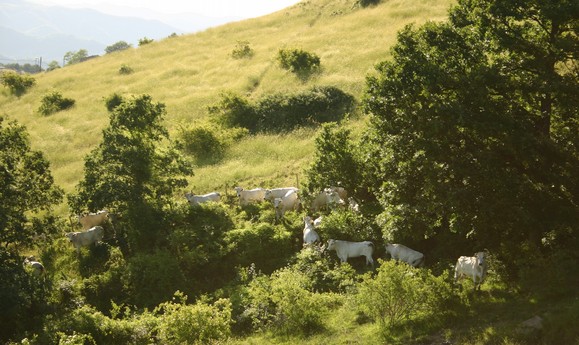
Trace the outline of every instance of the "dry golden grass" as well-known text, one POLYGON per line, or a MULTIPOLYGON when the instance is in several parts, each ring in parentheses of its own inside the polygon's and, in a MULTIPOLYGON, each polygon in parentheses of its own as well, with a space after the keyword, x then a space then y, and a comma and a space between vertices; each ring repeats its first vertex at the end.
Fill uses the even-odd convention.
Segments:
MULTIPOLYGON (((83 176, 83 159, 102 139, 102 129, 108 125, 108 115, 103 99, 115 92, 123 95, 148 94, 156 101, 164 103, 167 109, 166 124, 172 135, 182 126, 205 122, 208 117, 207 106, 217 103, 222 92, 231 91, 256 99, 273 92, 292 93, 318 85, 333 85, 359 98, 365 88, 365 77, 374 70, 374 64, 389 58, 389 49, 395 41, 397 32, 408 23, 422 23, 428 20, 444 20, 452 0, 388 0, 375 7, 357 8, 354 0, 304 0, 294 6, 263 17, 232 23, 193 34, 169 38, 139 47, 110 54, 75 65, 35 76, 37 83, 28 93, 19 98, 8 94, 7 90, 0 91, 0 116, 18 120, 28 128, 33 148, 44 152, 51 163, 51 168, 57 184, 70 193, 83 176), (321 58, 322 72, 305 82, 277 66, 276 55, 280 48, 300 48, 316 54, 321 58), (77 104, 71 109, 48 116, 41 116, 37 111, 42 97, 51 90, 58 90, 66 97, 74 99, 77 104), (255 54, 251 59, 232 59, 231 54, 238 41, 248 41, 255 54), (122 75, 118 71, 123 64, 135 70, 132 74, 122 75)), ((200 193, 233 184, 272 186, 278 184, 296 184, 296 175, 303 179, 303 171, 313 155, 315 130, 301 130, 277 136, 260 135, 244 139, 232 146, 226 156, 219 164, 196 168, 190 187, 200 193)), ((362 126, 362 120, 354 120, 350 127, 362 126)))

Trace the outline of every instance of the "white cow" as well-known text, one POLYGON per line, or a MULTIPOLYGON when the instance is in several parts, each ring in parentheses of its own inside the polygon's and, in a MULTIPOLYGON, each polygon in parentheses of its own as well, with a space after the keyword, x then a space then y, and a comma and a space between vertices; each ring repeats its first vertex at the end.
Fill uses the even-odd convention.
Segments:
POLYGON ((24 265, 30 267, 31 272, 34 276, 38 277, 44 274, 45 270, 44 266, 39 262, 32 256, 30 256, 24 259, 24 265))
POLYGON ((474 290, 479 289, 480 291, 480 286, 485 278, 486 274, 486 269, 485 252, 476 252, 473 257, 462 256, 458 258, 455 268, 455 272, 454 276, 455 282, 464 277, 472 278, 474 285, 474 290))
POLYGON ((312 201, 310 209, 313 212, 317 212, 322 209, 332 209, 343 204, 344 206, 344 202, 341 198, 338 193, 331 188, 325 188, 322 192, 318 193, 312 201))
POLYGON ((262 202, 265 198, 265 194, 266 190, 262 188, 257 188, 249 190, 246 190, 241 187, 235 187, 236 192, 239 199, 240 205, 243 206, 256 202, 262 202))
POLYGON ((284 187, 282 188, 266 189, 264 197, 265 200, 268 200, 272 202, 277 198, 283 198, 288 192, 293 191, 298 192, 298 188, 294 187, 284 187))
POLYGON ((67 233, 66 236, 76 249, 79 254, 80 248, 84 246, 89 246, 95 243, 102 241, 104 234, 104 228, 100 226, 96 226, 91 228, 85 232, 75 232, 67 233))
POLYGON ((297 210, 300 204, 300 200, 296 190, 290 190, 281 198, 274 198, 274 206, 276 213, 276 219, 280 219, 284 216, 285 212, 292 210, 297 210))
POLYGON ((202 195, 196 195, 193 193, 187 193, 185 194, 185 198, 187 199, 191 206, 197 206, 203 203, 210 202, 219 202, 221 197, 219 192, 212 192, 202 195))
POLYGON ((385 246, 387 252, 391 255, 392 259, 405 262, 412 266, 416 267, 420 267, 424 265, 424 254, 400 244, 393 244, 387 243, 385 246))
POLYGON ((81 225, 83 230, 87 230, 95 226, 101 226, 105 223, 110 220, 110 213, 106 210, 102 210, 95 213, 90 213, 77 216, 81 225))
POLYGON ((373 260, 372 255, 374 250, 374 246, 372 242, 368 241, 358 242, 354 242, 338 240, 330 239, 327 244, 327 250, 335 250, 341 262, 347 262, 348 258, 363 256, 367 257, 366 258, 366 264, 369 264, 373 266, 373 260))
POLYGON ((347 200, 348 198, 348 193, 346 189, 342 187, 330 187, 329 189, 337 193, 342 200, 347 200))
POLYGON ((313 220, 309 216, 305 216, 307 217, 304 217, 304 222, 305 226, 303 230, 303 242, 304 246, 312 244, 316 242, 320 241, 320 239, 319 235, 314 229, 315 225, 313 220))

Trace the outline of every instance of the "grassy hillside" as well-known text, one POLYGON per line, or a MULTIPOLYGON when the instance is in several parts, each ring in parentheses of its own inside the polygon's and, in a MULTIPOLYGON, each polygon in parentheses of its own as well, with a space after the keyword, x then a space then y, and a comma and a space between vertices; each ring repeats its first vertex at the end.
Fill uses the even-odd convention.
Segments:
MULTIPOLYGON (((102 140, 101 130, 108 124, 108 114, 102 99, 115 92, 123 95, 147 94, 167 106, 166 124, 173 136, 182 127, 204 122, 208 119, 207 106, 217 103, 222 92, 231 91, 254 99, 274 92, 291 93, 318 85, 336 86, 358 98, 363 93, 365 76, 373 71, 373 65, 389 58, 389 49, 395 41, 397 31, 409 23, 420 23, 430 20, 443 20, 452 0, 391 0, 374 7, 360 8, 354 0, 305 0, 289 8, 260 18, 228 24, 194 34, 169 38, 35 76, 37 83, 29 92, 18 98, 9 94, 7 88, 0 92, 0 115, 23 122, 30 134, 33 148, 42 150, 49 160, 57 184, 70 193, 82 177, 84 156, 102 140), (305 82, 279 67, 274 59, 280 48, 299 48, 317 54, 321 59, 322 72, 305 82), (48 116, 42 116, 37 112, 42 96, 52 90, 57 90, 76 101, 74 108, 48 116), (230 56, 238 41, 247 41, 255 53, 251 59, 235 59, 230 56), (123 64, 135 70, 131 75, 121 75, 118 70, 123 64)), ((259 135, 246 138, 234 144, 219 164, 196 168, 190 187, 199 193, 238 183, 249 186, 294 183, 312 156, 314 130, 305 129, 283 135, 259 135)), ((355 128, 364 120, 356 120, 350 124, 355 128)))

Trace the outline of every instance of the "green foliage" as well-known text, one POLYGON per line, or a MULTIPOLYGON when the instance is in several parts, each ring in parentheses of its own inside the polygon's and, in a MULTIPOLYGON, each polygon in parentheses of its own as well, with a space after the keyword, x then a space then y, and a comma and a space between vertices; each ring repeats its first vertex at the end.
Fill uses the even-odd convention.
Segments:
POLYGON ((360 172, 363 166, 359 161, 355 146, 350 139, 350 131, 342 127, 335 123, 322 124, 321 130, 315 140, 315 144, 316 148, 315 155, 309 167, 306 171, 307 181, 305 188, 308 194, 314 196, 319 192, 330 186, 339 186, 343 187, 348 191, 350 196, 361 194, 358 190, 362 185, 360 172))
POLYGON ((117 51, 121 51, 126 49, 131 48, 131 45, 124 41, 119 41, 111 45, 106 47, 105 50, 105 51, 107 54, 112 53, 117 51))
POLYGON ((224 140, 220 138, 220 133, 217 133, 214 128, 203 126, 194 127, 182 129, 179 136, 182 142, 183 146, 185 152, 195 157, 196 163, 201 165, 204 164, 216 163, 225 155, 226 145, 224 140))
POLYGON ((250 45, 248 41, 237 41, 237 43, 231 54, 233 58, 238 59, 244 59, 242 58, 248 59, 254 56, 254 51, 250 46, 250 45))
POLYGON ((372 241, 375 245, 375 250, 382 250, 377 248, 379 243, 382 243, 381 233, 374 221, 374 220, 362 214, 355 213, 352 211, 345 211, 341 212, 332 212, 328 215, 324 215, 322 223, 318 229, 316 230, 323 239, 336 239, 350 241, 372 241))
POLYGON ((25 128, 15 122, 6 122, 0 116, 0 196, 0 230, 0 243, 7 248, 15 249, 32 243, 35 236, 59 231, 51 226, 44 228, 38 225, 44 222, 39 212, 48 211, 62 200, 63 191, 54 184, 54 180, 49 169, 49 163, 44 157, 42 153, 31 149, 28 135, 25 128))
MULTIPOLYGON (((26 64, 20 65, 19 63, 15 63, 1 64, 0 62, 0 66, 2 66, 10 70, 15 71, 19 73, 24 73, 33 74, 37 73, 42 72, 42 69, 40 65, 36 64, 24 63, 26 64)), ((10 73, 12 72, 7 72, 10 73)))
POLYGON ((41 104, 38 110, 39 113, 46 116, 57 112, 71 108, 75 104, 75 100, 70 98, 66 98, 58 91, 51 91, 42 97, 41 104))
POLYGON ((144 37, 138 40, 138 45, 141 46, 152 43, 153 41, 154 43, 154 39, 150 39, 146 37, 144 37))
POLYGON ((226 127, 245 127, 252 133, 261 132, 277 132, 293 129, 300 126, 309 126, 332 121, 338 121, 353 108, 355 98, 334 87, 314 87, 310 90, 292 95, 274 94, 266 96, 254 103, 240 96, 231 94, 223 94, 219 104, 209 108, 209 112, 214 116, 218 122, 226 127))
POLYGON ((118 106, 123 103, 123 97, 117 93, 114 93, 104 99, 106 107, 109 112, 113 112, 114 109, 118 106))
POLYGON ((1 84, 10 89, 11 93, 19 97, 22 95, 36 83, 36 80, 32 76, 25 74, 22 75, 17 73, 11 72, 5 72, 0 75, 1 84))
POLYGON ((84 61, 88 56, 88 51, 85 49, 81 49, 75 52, 73 51, 69 51, 64 55, 63 60, 66 61, 66 65, 70 65, 79 63, 84 61))
POLYGON ((131 67, 125 64, 123 64, 119 69, 119 74, 124 75, 128 75, 133 73, 135 71, 131 67))
POLYGON ((170 138, 162 122, 165 112, 165 106, 160 103, 154 103, 147 94, 129 99, 122 99, 122 103, 114 108, 110 115, 110 123, 103 133, 103 142, 85 159, 85 177, 77 187, 77 194, 69 195, 68 202, 71 210, 78 212, 83 209, 96 210, 107 208, 114 209, 123 216, 122 226, 115 229, 125 234, 131 246, 143 249, 153 248, 163 240, 159 235, 159 228, 164 228, 165 213, 162 209, 173 202, 172 194, 179 188, 187 186, 185 176, 191 174, 191 166, 180 154, 176 147, 169 145, 158 146, 170 138))
POLYGON ((266 273, 270 273, 284 265, 292 253, 292 249, 291 234, 283 229, 283 227, 277 227, 269 223, 258 223, 249 225, 244 228, 231 230, 227 233, 225 239, 228 244, 228 250, 234 257, 234 264, 238 266, 246 267, 253 263, 260 270, 266 273))
POLYGON ((277 60, 280 66, 285 69, 290 71, 303 78, 307 78, 313 73, 320 69, 320 58, 316 54, 305 51, 301 49, 280 49, 278 52, 277 60))
POLYGON ((48 72, 61 68, 61 67, 58 62, 59 61, 53 60, 48 64, 48 68, 45 70, 48 72))
POLYGON ((408 27, 401 32, 392 52, 394 60, 378 65, 377 74, 368 78, 364 104, 367 111, 373 114, 370 133, 366 138, 372 160, 368 162, 375 172, 377 194, 384 208, 385 236, 389 238, 405 237, 417 240, 457 234, 462 241, 453 250, 473 252, 472 247, 486 248, 495 253, 514 271, 513 259, 545 247, 542 239, 550 237, 563 238, 579 224, 576 202, 577 178, 579 163, 576 146, 579 141, 577 122, 577 97, 569 95, 569 90, 579 90, 577 74, 561 67, 574 54, 570 44, 577 44, 577 35, 573 34, 570 13, 574 5, 564 3, 554 6, 539 1, 524 5, 507 1, 462 1, 450 12, 450 23, 429 23, 417 29, 408 27))
POLYGON ((311 286, 308 278, 304 274, 288 268, 275 271, 270 278, 263 276, 258 276, 249 283, 248 292, 248 298, 245 316, 251 318, 256 329, 264 329, 271 328, 280 334, 289 335, 306 335, 318 332, 323 329, 323 320, 327 310, 321 295, 317 293, 311 292, 311 286))
MULTIPOLYGON (((395 336, 397 332, 403 329, 402 325, 413 326, 409 321, 425 318, 429 318, 439 322, 445 317, 445 304, 453 297, 450 285, 444 281, 444 277, 434 277, 429 271, 417 269, 409 265, 392 261, 385 262, 379 259, 380 266, 375 276, 366 276, 364 280, 359 287, 358 299, 361 310, 378 322, 383 336, 388 340, 390 336, 395 336)), ((415 328, 413 334, 414 339, 419 335, 419 330, 415 328)))
POLYGON ((128 276, 125 278, 130 291, 130 303, 142 307, 152 307, 164 301, 169 300, 175 291, 182 290, 185 286, 185 278, 182 272, 177 259, 172 253, 166 250, 159 250, 152 254, 136 254, 127 260, 127 270, 128 276))
POLYGON ((156 310, 162 314, 159 324, 159 340, 165 344, 204 344, 215 343, 226 340, 231 335, 231 302, 226 299, 219 299, 212 305, 199 301, 192 305, 186 305, 187 298, 181 292, 176 292, 174 299, 178 299, 177 303, 173 302, 167 302, 160 305, 156 310))

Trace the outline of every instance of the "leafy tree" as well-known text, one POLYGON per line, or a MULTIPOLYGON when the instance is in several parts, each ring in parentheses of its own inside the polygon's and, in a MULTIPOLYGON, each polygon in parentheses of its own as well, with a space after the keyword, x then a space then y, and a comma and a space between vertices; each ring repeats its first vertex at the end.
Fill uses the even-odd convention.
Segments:
POLYGON ((454 246, 455 251, 486 247, 499 253, 504 259, 515 258, 524 250, 542 247, 545 238, 554 238, 553 242, 570 246, 579 220, 577 176, 579 172, 578 149, 579 74, 575 63, 579 41, 577 33, 577 5, 571 2, 480 0, 463 0, 450 13, 450 23, 427 24, 419 28, 407 27, 399 33, 398 42, 393 49, 393 61, 379 64, 376 75, 368 78, 364 106, 372 115, 370 134, 366 138, 369 144, 378 195, 384 207, 385 237, 389 239, 407 237, 445 241, 455 237, 465 248, 454 246))
POLYGON ((281 67, 294 73, 299 77, 303 79, 308 78, 313 73, 319 70, 320 66, 320 58, 316 54, 305 51, 301 49, 279 49, 277 59, 281 67))
POLYGON ((120 104, 112 108, 109 126, 103 132, 103 141, 85 159, 85 177, 77 186, 77 193, 69 196, 69 205, 76 213, 85 207, 92 211, 107 207, 114 209, 123 215, 123 222, 126 226, 126 234, 131 245, 135 245, 144 249, 151 248, 164 238, 159 233, 163 219, 163 208, 171 205, 173 193, 178 189, 186 187, 187 183, 185 177, 191 174, 190 164, 184 160, 175 146, 170 144, 168 132, 162 123, 165 112, 165 104, 153 102, 149 95, 143 95, 121 100, 120 104))
POLYGON ((21 75, 17 73, 11 72, 6 72, 1 75, 1 84, 10 89, 11 93, 19 97, 23 94, 37 82, 32 76, 26 75, 21 75))
POLYGON ((360 184, 359 169, 360 164, 356 158, 355 147, 354 143, 350 140, 350 131, 340 126, 336 123, 323 124, 320 132, 315 140, 316 151, 314 159, 307 171, 308 181, 305 189, 313 196, 325 188, 332 186, 342 186, 352 194, 360 184))
MULTIPOLYGON (((25 128, 15 122, 6 122, 0 116, 0 230, 0 243, 4 246, 14 249, 21 245, 33 244, 33 236, 41 235, 42 227, 35 227, 39 212, 49 210, 54 205, 59 203, 62 199, 63 193, 61 189, 54 185, 54 180, 49 169, 49 164, 40 151, 33 151, 30 146, 29 139, 25 128)), ((46 229, 54 230, 50 226, 46 229)))
POLYGON ((88 51, 85 49, 81 49, 75 52, 73 51, 66 52, 64 56, 64 60, 65 60, 67 65, 70 65, 82 62, 83 61, 88 57, 88 51))
POLYGON ((52 60, 48 65, 47 72, 50 71, 60 68, 60 66, 56 60, 52 60))
POLYGON ((238 59, 246 58, 250 58, 254 55, 254 51, 250 46, 249 42, 247 41, 237 41, 236 47, 234 49, 231 54, 233 58, 238 59))
POLYGON ((113 52, 125 50, 131 48, 131 44, 128 43, 124 41, 118 41, 112 45, 108 46, 105 48, 105 52, 108 54, 113 52))

